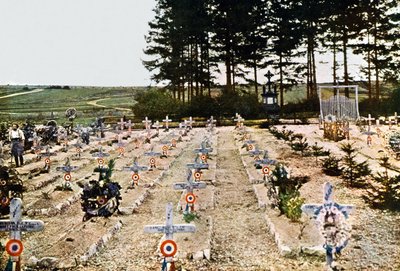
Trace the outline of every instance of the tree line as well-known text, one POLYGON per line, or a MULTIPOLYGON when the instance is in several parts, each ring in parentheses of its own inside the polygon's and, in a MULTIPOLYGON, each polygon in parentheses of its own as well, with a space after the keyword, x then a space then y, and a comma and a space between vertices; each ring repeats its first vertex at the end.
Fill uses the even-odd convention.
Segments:
POLYGON ((367 64, 359 71, 365 76, 369 99, 380 99, 382 82, 400 82, 400 3, 396 0, 255 0, 158 0, 154 10, 155 18, 149 23, 150 29, 146 37, 147 47, 143 50, 149 59, 143 61, 144 66, 152 73, 152 81, 166 83, 174 98, 188 103, 196 96, 211 95, 211 89, 215 84, 217 74, 223 73, 226 84, 223 89, 224 94, 236 93, 238 82, 243 80, 253 87, 257 96, 260 90, 258 71, 267 68, 273 68, 277 73, 277 85, 283 106, 283 92, 300 81, 306 83, 307 99, 317 96, 317 81, 316 54, 322 52, 330 52, 332 56, 332 83, 337 84, 350 84, 353 80, 349 72, 348 54, 350 50, 364 58, 367 64), (338 57, 343 59, 343 74, 339 74, 338 57))

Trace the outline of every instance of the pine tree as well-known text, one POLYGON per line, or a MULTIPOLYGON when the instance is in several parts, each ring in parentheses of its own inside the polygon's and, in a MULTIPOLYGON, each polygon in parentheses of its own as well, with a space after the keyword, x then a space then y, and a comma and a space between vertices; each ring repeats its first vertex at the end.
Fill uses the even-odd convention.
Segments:
POLYGON ((346 143, 340 146, 341 150, 346 154, 342 159, 343 167, 341 168, 342 174, 342 178, 347 182, 349 186, 354 187, 361 187, 365 185, 365 179, 369 176, 371 172, 366 161, 359 163, 355 160, 356 154, 357 156, 356 150, 353 145, 354 144, 346 143))
POLYGON ((300 52, 296 50, 299 48, 302 34, 300 24, 295 11, 298 1, 290 0, 270 0, 270 19, 268 23, 272 31, 271 32, 270 40, 271 46, 269 53, 275 57, 267 61, 267 64, 272 64, 278 71, 279 77, 278 81, 280 101, 280 106, 283 107, 284 101, 283 93, 298 82, 299 78, 299 73, 294 69, 299 64, 293 60, 300 52))
POLYGON ((363 54, 367 64, 365 71, 368 81, 368 95, 371 100, 373 94, 372 79, 374 76, 375 86, 374 98, 378 100, 381 96, 381 90, 380 83, 386 74, 390 74, 395 61, 391 55, 399 50, 399 45, 396 41, 399 34, 398 30, 400 21, 398 17, 400 13, 396 8, 398 5, 398 1, 392 0, 370 0, 364 5, 363 24, 363 31, 360 32, 359 39, 362 39, 362 43, 358 44, 354 53, 363 54))
MULTIPOLYGON (((344 85, 349 85, 351 79, 348 68, 349 67, 348 58, 348 52, 354 45, 354 41, 358 36, 362 28, 363 1, 369 1, 367 0, 355 0, 341 1, 329 0, 328 4, 330 12, 327 18, 327 25, 328 31, 324 38, 327 39, 332 39, 331 43, 334 50, 334 81, 336 81, 336 72, 337 68, 336 63, 336 52, 340 50, 343 54, 343 67, 344 71, 343 78, 344 85)), ((345 96, 349 98, 349 89, 345 88, 345 96)))

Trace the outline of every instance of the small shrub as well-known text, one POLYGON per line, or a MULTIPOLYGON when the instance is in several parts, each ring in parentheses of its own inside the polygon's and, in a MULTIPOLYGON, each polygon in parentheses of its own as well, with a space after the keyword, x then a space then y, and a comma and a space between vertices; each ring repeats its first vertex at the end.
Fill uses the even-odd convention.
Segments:
POLYGON ((299 141, 291 143, 290 145, 293 150, 296 151, 300 152, 303 157, 305 153, 309 148, 309 144, 308 146, 307 139, 305 138, 303 139, 299 139, 299 141))
POLYGON ((300 197, 298 191, 296 193, 287 195, 283 195, 281 196, 282 202, 283 207, 282 207, 284 212, 289 219, 294 222, 298 221, 301 217, 302 212, 300 207, 304 204, 305 200, 304 198, 300 197))
POLYGON ((315 157, 317 165, 318 163, 318 157, 321 156, 326 156, 330 155, 330 151, 329 150, 327 151, 323 150, 323 147, 320 146, 319 147, 317 142, 314 142, 316 143, 312 146, 311 147, 312 155, 315 157))
POLYGON ((301 177, 291 177, 286 167, 281 164, 278 164, 272 172, 272 175, 270 179, 274 192, 275 196, 278 200, 277 204, 281 214, 285 214, 290 220, 296 221, 301 215, 300 202, 305 199, 300 198, 299 190, 303 183, 307 182, 309 180, 309 176, 301 177))
POLYGON ((331 155, 329 155, 328 158, 322 160, 322 170, 326 175, 333 176, 340 176, 342 172, 340 168, 339 167, 339 163, 341 159, 335 157, 331 155))
POLYGON ((356 154, 356 150, 353 145, 354 144, 346 143, 341 145, 341 149, 344 153, 345 151, 345 155, 342 159, 342 163, 345 165, 341 169, 342 173, 341 176, 349 186, 354 187, 364 187, 366 178, 370 175, 371 171, 368 166, 367 161, 364 161, 358 164, 355 160, 356 154))
POLYGON ((183 218, 186 223, 189 223, 195 220, 195 219, 199 219, 199 216, 195 213, 192 212, 188 213, 190 212, 186 212, 183 214, 183 218))
POLYGON ((371 184, 368 191, 368 196, 365 197, 366 201, 370 203, 373 207, 380 208, 385 208, 400 211, 400 175, 389 177, 388 170, 391 166, 389 162, 389 157, 385 156, 380 159, 380 164, 384 169, 384 173, 379 173, 373 177, 376 184, 371 184))

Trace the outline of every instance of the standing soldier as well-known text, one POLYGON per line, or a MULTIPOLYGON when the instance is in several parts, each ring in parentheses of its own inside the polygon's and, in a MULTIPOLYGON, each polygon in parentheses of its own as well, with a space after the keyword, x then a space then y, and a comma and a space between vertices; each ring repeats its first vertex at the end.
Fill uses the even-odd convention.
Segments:
POLYGON ((23 164, 24 141, 25 139, 24 134, 21 129, 20 130, 18 124, 14 123, 12 126, 12 128, 9 133, 9 139, 11 143, 11 154, 14 158, 15 159, 16 167, 22 166, 23 164))

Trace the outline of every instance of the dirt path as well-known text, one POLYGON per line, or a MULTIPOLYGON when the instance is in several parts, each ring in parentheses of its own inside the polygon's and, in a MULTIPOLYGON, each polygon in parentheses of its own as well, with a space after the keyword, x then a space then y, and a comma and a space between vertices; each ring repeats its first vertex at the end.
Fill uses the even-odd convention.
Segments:
POLYGON ((111 108, 122 111, 131 111, 131 109, 124 108, 118 107, 103 106, 105 105, 96 104, 100 101, 102 101, 110 99, 111 98, 102 98, 100 99, 99 99, 87 102, 87 104, 92 106, 104 108, 111 108))
POLYGON ((212 250, 213 259, 217 263, 218 269, 214 270, 257 270, 264 269, 271 265, 270 260, 279 258, 278 252, 271 236, 268 232, 263 216, 263 211, 257 208, 257 202, 252 189, 240 160, 240 156, 237 149, 231 131, 226 131, 221 137, 221 143, 218 150, 219 154, 217 165, 216 180, 220 185, 216 190, 216 200, 217 202, 214 214, 214 238, 212 250))
POLYGON ((44 91, 44 89, 35 89, 33 90, 24 92, 20 92, 16 93, 3 96, 0 96, 0 99, 10 98, 11 97, 23 95, 36 93, 44 91))
POLYGON ((249 181, 242 163, 239 152, 235 144, 231 127, 220 128, 217 163, 215 196, 216 207, 208 213, 213 217, 213 237, 211 251, 211 262, 187 262, 184 270, 209 271, 248 271, 285 270, 322 270, 320 261, 306 260, 302 258, 294 260, 280 256, 273 238, 268 229, 264 218, 265 210, 258 208, 257 201, 252 186, 249 181))

